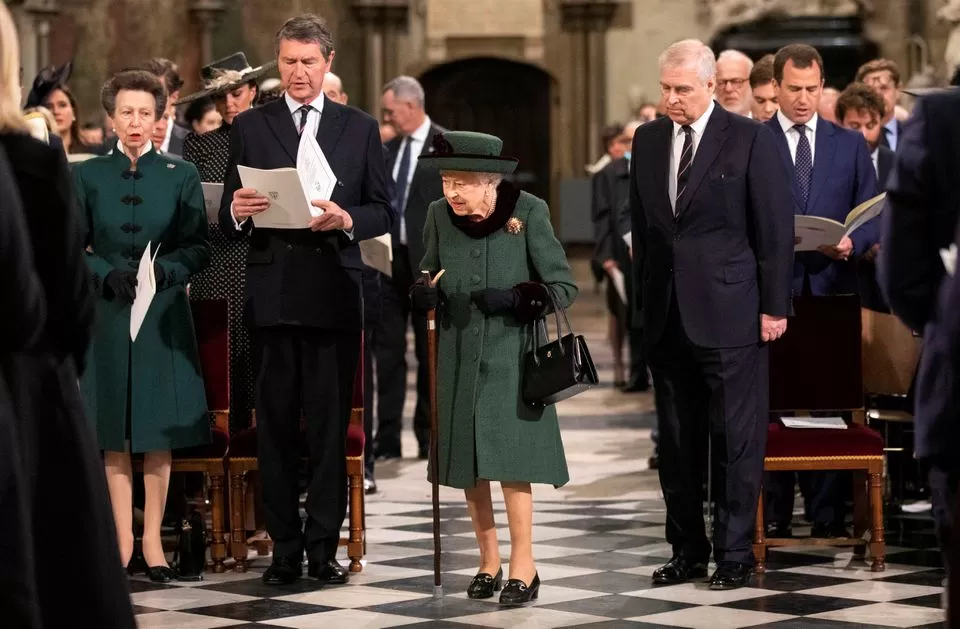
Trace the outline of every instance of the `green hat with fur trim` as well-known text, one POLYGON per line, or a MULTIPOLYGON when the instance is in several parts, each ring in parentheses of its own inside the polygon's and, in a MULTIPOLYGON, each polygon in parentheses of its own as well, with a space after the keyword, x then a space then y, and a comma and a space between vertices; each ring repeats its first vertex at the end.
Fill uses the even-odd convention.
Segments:
POLYGON ((501 156, 503 141, 495 136, 483 133, 463 131, 448 131, 435 135, 426 155, 422 155, 417 162, 423 166, 440 170, 506 174, 513 173, 517 167, 518 159, 501 156))

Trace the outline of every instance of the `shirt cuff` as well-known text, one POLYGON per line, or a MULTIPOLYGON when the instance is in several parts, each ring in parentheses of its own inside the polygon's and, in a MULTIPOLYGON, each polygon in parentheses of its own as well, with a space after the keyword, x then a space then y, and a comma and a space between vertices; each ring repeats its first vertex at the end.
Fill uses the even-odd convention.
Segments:
POLYGON ((231 213, 231 217, 233 221, 235 228, 238 232, 242 230, 242 226, 246 223, 248 219, 244 219, 243 221, 238 222, 235 215, 234 210, 234 205, 232 202, 230 208, 231 213))

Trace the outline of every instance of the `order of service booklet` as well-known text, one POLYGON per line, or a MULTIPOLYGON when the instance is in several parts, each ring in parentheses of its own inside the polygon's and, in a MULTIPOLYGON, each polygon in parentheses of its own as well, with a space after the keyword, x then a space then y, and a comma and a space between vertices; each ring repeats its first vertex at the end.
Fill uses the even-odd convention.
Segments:
POLYGON ((880 214, 884 207, 883 201, 886 196, 884 192, 860 204, 849 213, 843 223, 825 217, 802 215, 795 215, 795 251, 815 251, 822 246, 836 246, 843 238, 848 236, 867 222, 880 214))

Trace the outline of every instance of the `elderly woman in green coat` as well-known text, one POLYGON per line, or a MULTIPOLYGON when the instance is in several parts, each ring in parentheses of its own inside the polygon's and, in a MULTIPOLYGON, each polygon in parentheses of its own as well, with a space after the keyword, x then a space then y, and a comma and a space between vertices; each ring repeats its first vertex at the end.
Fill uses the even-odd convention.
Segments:
POLYGON ((87 370, 80 384, 89 417, 95 422, 100 446, 104 451, 105 466, 123 564, 127 565, 134 551, 131 452, 144 453, 145 497, 143 551, 151 580, 165 583, 176 577, 164 559, 160 530, 171 470, 171 450, 209 443, 210 433, 207 407, 190 307, 185 288, 192 275, 207 267, 210 257, 203 193, 195 166, 157 153, 150 140, 155 124, 165 110, 166 93, 158 78, 144 71, 124 71, 114 76, 102 88, 101 101, 115 128, 119 141, 110 154, 78 164, 73 170, 76 193, 88 221, 87 259, 99 297, 97 319, 87 370), (156 292, 134 342, 131 338, 131 307, 137 292, 137 273, 141 258, 148 245, 155 275, 156 292))
POLYGON ((501 139, 485 134, 452 131, 435 136, 431 153, 420 157, 421 166, 439 168, 445 197, 430 205, 424 229, 425 254, 420 267, 434 277, 443 270, 438 282, 419 281, 411 290, 412 305, 419 310, 439 308, 438 377, 438 481, 444 485, 464 489, 480 551, 480 569, 467 590, 470 598, 490 598, 501 587, 502 573, 489 482, 501 482, 511 537, 510 576, 500 596, 501 605, 518 605, 536 599, 540 584, 532 552, 532 482, 563 486, 569 479, 555 408, 530 407, 521 400, 521 365, 531 346, 533 321, 547 312, 552 295, 558 307, 567 308, 578 293, 563 249, 553 232, 547 203, 502 180, 516 168, 516 160, 501 156, 501 139))

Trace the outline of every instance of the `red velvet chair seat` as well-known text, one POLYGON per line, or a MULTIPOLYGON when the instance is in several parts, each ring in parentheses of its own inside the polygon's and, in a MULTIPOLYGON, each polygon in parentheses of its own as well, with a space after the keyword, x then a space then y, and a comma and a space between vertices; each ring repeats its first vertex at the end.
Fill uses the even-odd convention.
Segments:
POLYGON ((347 437, 346 454, 351 457, 358 456, 363 456, 365 441, 365 433, 363 427, 351 424, 348 429, 347 437))
POLYGON ((877 431, 863 425, 851 424, 847 430, 786 428, 778 422, 769 424, 766 456, 775 458, 798 457, 867 456, 883 456, 883 438, 877 431))

